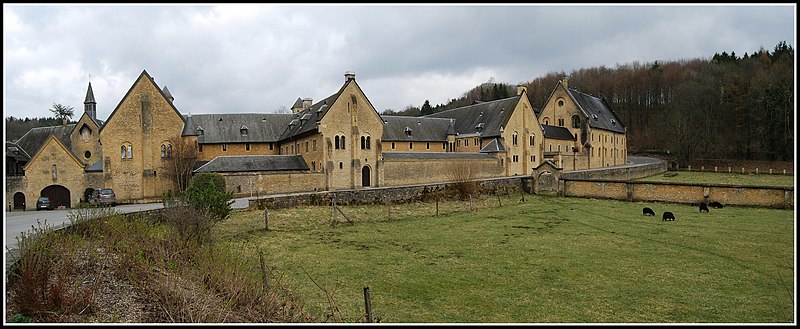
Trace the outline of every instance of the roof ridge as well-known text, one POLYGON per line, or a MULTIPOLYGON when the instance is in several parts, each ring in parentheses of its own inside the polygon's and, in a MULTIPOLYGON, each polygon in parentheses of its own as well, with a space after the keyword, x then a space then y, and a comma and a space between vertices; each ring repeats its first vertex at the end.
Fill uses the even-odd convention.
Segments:
POLYGON ((502 101, 506 101, 513 98, 519 97, 521 95, 517 95, 506 98, 489 101, 485 101, 480 103, 467 105, 465 106, 455 108, 430 114, 423 117, 426 117, 438 114, 452 111, 461 109, 465 109, 470 107, 479 106, 485 106, 485 105, 493 103, 502 101))

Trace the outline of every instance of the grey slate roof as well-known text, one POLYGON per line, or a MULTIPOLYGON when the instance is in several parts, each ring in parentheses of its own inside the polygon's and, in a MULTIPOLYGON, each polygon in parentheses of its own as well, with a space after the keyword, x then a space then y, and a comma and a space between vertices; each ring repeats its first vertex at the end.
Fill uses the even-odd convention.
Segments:
POLYGON ((573 89, 566 88, 571 96, 588 117, 589 124, 592 128, 596 128, 621 133, 625 132, 623 124, 615 114, 606 101, 597 97, 586 94, 573 89))
POLYGON ((17 141, 16 144, 25 151, 28 155, 33 156, 52 133, 71 153, 72 144, 71 143, 70 134, 77 124, 73 123, 72 124, 44 127, 37 127, 30 130, 17 141))
POLYGON ((277 142, 290 121, 292 114, 261 113, 241 113, 237 114, 197 114, 185 117, 185 122, 182 136, 198 136, 198 144, 224 143, 265 142, 277 142), (198 135, 197 127, 203 127, 203 136, 198 135), (247 136, 242 135, 241 131, 242 127, 247 128, 247 136))
POLYGON ((384 141, 426 141, 443 142, 447 141, 447 131, 452 129, 451 119, 441 118, 398 116, 381 115, 384 125, 383 135, 381 139, 384 141), (406 132, 407 126, 411 131, 410 137, 406 132))
POLYGON ((504 152, 506 151, 504 147, 498 138, 494 138, 490 143, 483 147, 480 151, 482 153, 493 153, 504 152))
POLYGON ((162 90, 165 96, 165 97, 174 99, 166 85, 165 85, 162 90))
POLYGON ((283 132, 280 137, 280 140, 292 138, 317 129, 318 127, 318 121, 322 119, 329 109, 338 98, 349 82, 346 82, 336 93, 312 105, 308 108, 291 116, 288 127, 283 132))
POLYGON ((302 108, 303 104, 302 98, 298 97, 294 104, 293 104, 291 108, 302 108))
POLYGON ((16 161, 21 162, 26 162, 30 160, 30 156, 25 150, 20 147, 16 143, 10 142, 6 142, 6 157, 13 157, 16 161))
POLYGON ((96 103, 91 84, 91 82, 89 82, 87 92, 84 103, 96 103))
POLYGON ((383 152, 382 154, 384 159, 493 159, 494 157, 485 153, 461 152, 383 152))
POLYGON ((86 167, 85 170, 87 172, 102 172, 103 170, 103 163, 102 159, 100 160, 99 160, 95 163, 91 165, 86 167))
POLYGON ((309 170, 307 165, 302 156, 298 155, 262 155, 258 156, 221 156, 217 157, 198 168, 193 172, 245 172, 268 171, 305 171, 309 170))
POLYGON ((576 140, 575 136, 565 127, 546 125, 541 125, 544 132, 544 137, 547 138, 553 139, 572 140, 576 140))
POLYGON ((500 136, 500 127, 505 125, 514 109, 520 100, 520 95, 494 101, 484 102, 432 114, 424 117, 441 118, 450 118, 454 119, 455 131, 459 134, 470 134, 480 132, 482 137, 487 137, 500 136), (475 129, 480 123, 484 123, 481 132, 475 129))

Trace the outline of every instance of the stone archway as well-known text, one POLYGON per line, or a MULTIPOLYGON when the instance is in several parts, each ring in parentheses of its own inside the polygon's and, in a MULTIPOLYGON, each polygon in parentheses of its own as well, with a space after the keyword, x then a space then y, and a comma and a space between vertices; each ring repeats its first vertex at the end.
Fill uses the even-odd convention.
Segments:
POLYGON ((362 180, 362 187, 367 187, 371 186, 371 171, 369 166, 364 166, 362 169, 362 176, 361 174, 362 180))
POLYGON ((13 209, 23 209, 23 211, 26 207, 25 196, 22 192, 16 192, 13 196, 13 209))
POLYGON ((547 160, 532 170, 533 186, 533 193, 536 194, 542 191, 554 191, 558 192, 558 186, 562 173, 562 168, 558 167, 555 163, 550 160, 547 160))
POLYGON ((71 207, 71 203, 70 192, 66 187, 59 185, 51 185, 46 187, 42 190, 40 195, 45 196, 50 198, 52 207, 55 208, 62 206, 69 208, 71 207))

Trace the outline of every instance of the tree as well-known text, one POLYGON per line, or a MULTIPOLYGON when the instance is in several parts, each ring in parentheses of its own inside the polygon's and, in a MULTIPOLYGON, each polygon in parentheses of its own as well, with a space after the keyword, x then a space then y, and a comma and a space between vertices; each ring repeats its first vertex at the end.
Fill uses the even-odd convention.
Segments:
POLYGON ((281 105, 283 106, 278 107, 274 112, 275 113, 279 114, 283 114, 292 113, 286 107, 286 106, 281 105))
POLYGON ((74 114, 73 107, 69 106, 61 105, 63 104, 54 103, 52 109, 49 110, 54 114, 56 118, 61 120, 66 125, 67 121, 72 118, 74 114))
POLYGON ((225 190, 225 178, 220 173, 200 173, 192 177, 186 190, 184 196, 186 201, 192 206, 196 208, 207 212, 216 220, 222 220, 228 217, 231 210, 232 198, 232 193, 225 190))
POLYGON ((420 115, 425 116, 433 113, 433 109, 430 104, 429 101, 430 100, 425 100, 424 104, 422 106, 420 111, 420 115))
POLYGON ((170 165, 169 172, 174 175, 178 190, 178 194, 182 193, 187 189, 189 182, 192 177, 192 171, 193 171, 198 159, 198 149, 197 144, 189 140, 184 139, 179 136, 175 136, 169 139, 169 141, 173 148, 172 151, 172 158, 169 159, 170 165))

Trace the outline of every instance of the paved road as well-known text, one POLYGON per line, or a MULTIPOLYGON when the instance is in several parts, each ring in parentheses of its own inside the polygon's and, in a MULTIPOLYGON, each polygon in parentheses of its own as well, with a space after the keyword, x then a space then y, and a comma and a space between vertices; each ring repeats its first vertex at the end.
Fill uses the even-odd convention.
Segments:
MULTIPOLYGON (((17 250, 17 239, 23 232, 30 233, 34 227, 38 227, 38 222, 45 224, 49 227, 54 227, 58 228, 70 225, 70 221, 68 216, 70 209, 65 210, 19 211, 8 212, 7 210, 4 214, 5 242, 4 263, 8 269, 9 260, 13 260, 13 257, 9 254, 9 250, 17 250)), ((119 213, 129 213, 163 208, 162 203, 149 203, 145 204, 116 205, 112 208, 119 213)), ((242 209, 248 207, 248 198, 234 199, 234 203, 230 206, 234 209, 242 209)))

